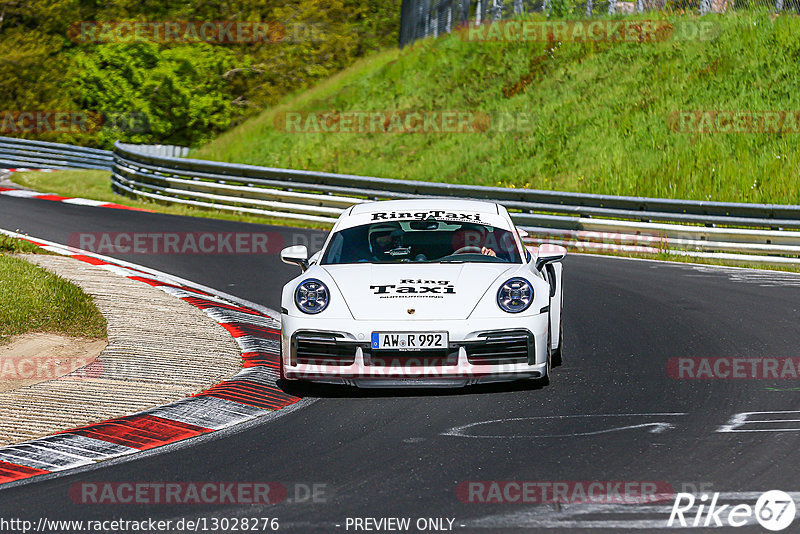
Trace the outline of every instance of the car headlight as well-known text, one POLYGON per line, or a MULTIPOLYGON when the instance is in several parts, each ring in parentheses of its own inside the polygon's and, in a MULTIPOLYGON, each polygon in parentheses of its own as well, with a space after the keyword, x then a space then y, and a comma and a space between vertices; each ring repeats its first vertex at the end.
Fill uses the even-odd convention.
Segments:
POLYGON ((330 298, 330 294, 327 287, 320 281, 316 279, 308 279, 299 284, 295 292, 295 303, 299 310, 308 314, 315 314, 319 313, 325 309, 329 303, 330 298))
POLYGON ((533 301, 534 297, 534 291, 532 286, 528 281, 523 278, 513 278, 506 281, 500 288, 497 295, 497 302, 500 308, 509 313, 518 313, 527 309, 533 301))

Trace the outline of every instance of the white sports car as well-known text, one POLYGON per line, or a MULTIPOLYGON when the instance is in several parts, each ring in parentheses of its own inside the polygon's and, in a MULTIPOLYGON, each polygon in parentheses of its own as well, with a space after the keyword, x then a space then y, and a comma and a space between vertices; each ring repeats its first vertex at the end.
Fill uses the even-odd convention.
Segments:
POLYGON ((455 386, 530 378, 549 384, 552 365, 560 364, 562 341, 562 264, 566 249, 556 246, 543 246, 533 253, 526 248, 506 209, 495 203, 467 200, 423 199, 362 203, 349 208, 338 219, 321 250, 309 259, 306 247, 300 244, 282 250, 282 261, 300 265, 304 273, 284 286, 282 295, 281 376, 283 381, 304 380, 369 387, 406 386, 455 386))

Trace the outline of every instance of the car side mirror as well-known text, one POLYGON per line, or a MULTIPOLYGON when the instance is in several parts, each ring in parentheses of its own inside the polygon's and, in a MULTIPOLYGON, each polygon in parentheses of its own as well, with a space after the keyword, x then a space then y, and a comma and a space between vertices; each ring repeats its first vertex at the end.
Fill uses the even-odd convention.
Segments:
POLYGON ((299 265, 303 272, 309 267, 308 258, 308 251, 306 245, 295 245, 283 249, 280 254, 281 260, 285 263, 299 265))
POLYGON ((536 261, 536 269, 541 270, 546 264, 561 261, 565 258, 567 251, 565 247, 557 245, 544 244, 539 247, 539 249, 536 261))

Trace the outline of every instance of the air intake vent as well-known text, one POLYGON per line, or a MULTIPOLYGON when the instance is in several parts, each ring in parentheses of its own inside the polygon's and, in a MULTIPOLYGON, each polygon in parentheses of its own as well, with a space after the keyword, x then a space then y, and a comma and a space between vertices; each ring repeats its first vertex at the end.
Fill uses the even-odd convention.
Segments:
POLYGON ((293 339, 293 353, 298 364, 338 366, 348 366, 354 363, 357 344, 353 342, 348 342, 333 335, 319 334, 298 334, 293 339))
POLYGON ((522 331, 511 331, 487 334, 482 341, 465 344, 469 363, 476 365, 496 365, 528 363, 535 360, 535 351, 532 334, 522 331))

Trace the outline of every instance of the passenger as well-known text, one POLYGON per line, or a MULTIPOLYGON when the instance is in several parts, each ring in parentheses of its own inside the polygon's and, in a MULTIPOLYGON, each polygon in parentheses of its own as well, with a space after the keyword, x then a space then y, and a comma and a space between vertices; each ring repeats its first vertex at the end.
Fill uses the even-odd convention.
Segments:
POLYGON ((465 224, 459 230, 455 231, 452 239, 454 254, 469 253, 478 253, 493 257, 497 257, 496 251, 486 245, 487 237, 487 232, 485 227, 479 225, 465 224))

